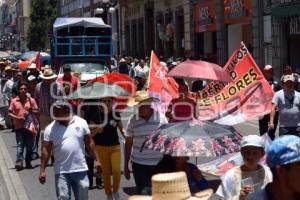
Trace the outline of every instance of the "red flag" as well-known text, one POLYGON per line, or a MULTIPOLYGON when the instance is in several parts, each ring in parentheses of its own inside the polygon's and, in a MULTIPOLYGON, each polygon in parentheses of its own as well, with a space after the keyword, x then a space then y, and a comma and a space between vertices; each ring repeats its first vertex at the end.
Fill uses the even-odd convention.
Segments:
POLYGON ((41 66, 41 55, 39 51, 37 55, 36 54, 36 58, 35 62, 37 70, 39 70, 40 72, 41 66))
POLYGON ((172 77, 168 77, 166 76, 168 72, 168 68, 161 65, 159 60, 156 54, 152 51, 151 54, 150 66, 148 82, 148 92, 153 95, 161 99, 161 103, 165 104, 166 107, 169 104, 171 100, 178 97, 178 86, 176 82, 172 77))

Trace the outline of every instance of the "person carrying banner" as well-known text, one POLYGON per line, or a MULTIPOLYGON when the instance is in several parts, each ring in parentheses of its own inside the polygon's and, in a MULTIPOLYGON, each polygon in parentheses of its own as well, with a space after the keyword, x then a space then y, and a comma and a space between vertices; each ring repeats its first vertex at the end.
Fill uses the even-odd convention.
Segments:
MULTIPOLYGON (((274 123, 274 127, 273 129, 269 129, 268 125, 270 121, 270 114, 267 114, 263 116, 263 117, 259 119, 259 125, 260 135, 262 135, 266 133, 268 133, 269 136, 273 141, 275 137, 275 134, 278 122, 278 109, 275 113, 274 123)), ((270 65, 266 65, 263 70, 263 73, 266 80, 267 80, 274 92, 278 91, 280 88, 278 82, 273 79, 273 67, 270 65)))
POLYGON ((191 120, 196 117, 196 103, 193 99, 189 97, 189 91, 188 87, 185 83, 181 83, 178 88, 179 96, 178 98, 172 100, 169 106, 169 108, 166 114, 166 115, 169 119, 169 122, 173 123, 174 122, 184 121, 191 120))
POLYGON ((300 108, 300 93, 294 90, 295 81, 295 77, 292 75, 285 75, 283 78, 283 89, 275 93, 275 94, 272 101, 273 104, 270 119, 269 129, 274 129, 274 122, 276 110, 277 108, 279 112, 279 120, 280 126, 279 131, 279 135, 287 135, 291 134, 295 135, 300 136, 300 114, 299 116, 300 108))

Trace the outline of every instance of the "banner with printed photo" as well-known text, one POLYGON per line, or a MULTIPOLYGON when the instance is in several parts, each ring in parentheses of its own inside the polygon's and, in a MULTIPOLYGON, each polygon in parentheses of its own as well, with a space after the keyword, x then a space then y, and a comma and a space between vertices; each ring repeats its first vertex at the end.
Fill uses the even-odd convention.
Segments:
POLYGON ((153 96, 160 99, 160 105, 157 105, 157 108, 164 113, 166 110, 171 100, 178 97, 178 86, 174 78, 166 76, 168 72, 168 68, 161 65, 159 59, 156 54, 152 51, 151 53, 150 66, 148 81, 148 92, 153 96))
POLYGON ((208 85, 201 93, 202 96, 197 100, 197 104, 199 113, 199 120, 210 120, 221 124, 232 125, 255 119, 268 113, 270 113, 272 105, 271 101, 274 93, 271 87, 265 78, 243 42, 242 41, 240 46, 234 53, 224 67, 227 72, 232 78, 232 82, 226 84, 213 82, 208 85))

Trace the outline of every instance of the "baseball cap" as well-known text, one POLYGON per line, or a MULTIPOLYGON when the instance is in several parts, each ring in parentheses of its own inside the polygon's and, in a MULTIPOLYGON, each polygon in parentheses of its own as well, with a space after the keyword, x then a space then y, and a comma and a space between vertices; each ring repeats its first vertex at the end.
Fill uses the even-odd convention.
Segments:
POLYGON ((27 79, 29 82, 33 81, 37 79, 34 75, 30 75, 27 79))
POLYGON ((53 104, 53 107, 59 109, 67 109, 71 107, 71 105, 67 102, 62 99, 60 99, 56 100, 53 104))
POLYGON ((267 154, 267 163, 269 167, 276 166, 285 165, 296 162, 300 161, 300 137, 292 135, 286 135, 278 138, 273 141, 267 154))
POLYGON ((283 83, 288 82, 286 81, 290 81, 295 82, 295 78, 294 75, 284 75, 282 81, 283 79, 283 83))
POLYGON ((247 135, 249 136, 244 136, 241 143, 241 148, 249 146, 259 147, 264 149, 265 146, 260 136, 256 135, 247 135))
POLYGON ((127 61, 123 58, 121 58, 119 62, 120 63, 125 62, 127 61))
POLYGON ((271 65, 267 65, 264 67, 264 71, 274 70, 273 69, 273 67, 271 65))

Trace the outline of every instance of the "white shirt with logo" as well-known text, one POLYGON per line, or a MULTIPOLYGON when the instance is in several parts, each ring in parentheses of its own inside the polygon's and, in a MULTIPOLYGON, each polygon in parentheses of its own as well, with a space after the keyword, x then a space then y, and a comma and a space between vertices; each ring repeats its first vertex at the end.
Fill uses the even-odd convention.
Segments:
POLYGON ((73 116, 72 120, 71 120, 67 126, 65 126, 56 121, 54 121, 46 127, 44 135, 44 141, 53 143, 53 152, 55 160, 54 169, 56 174, 67 173, 71 173, 78 172, 87 171, 88 169, 85 158, 85 150, 84 137, 90 133, 87 122, 83 119, 77 116, 73 116))

